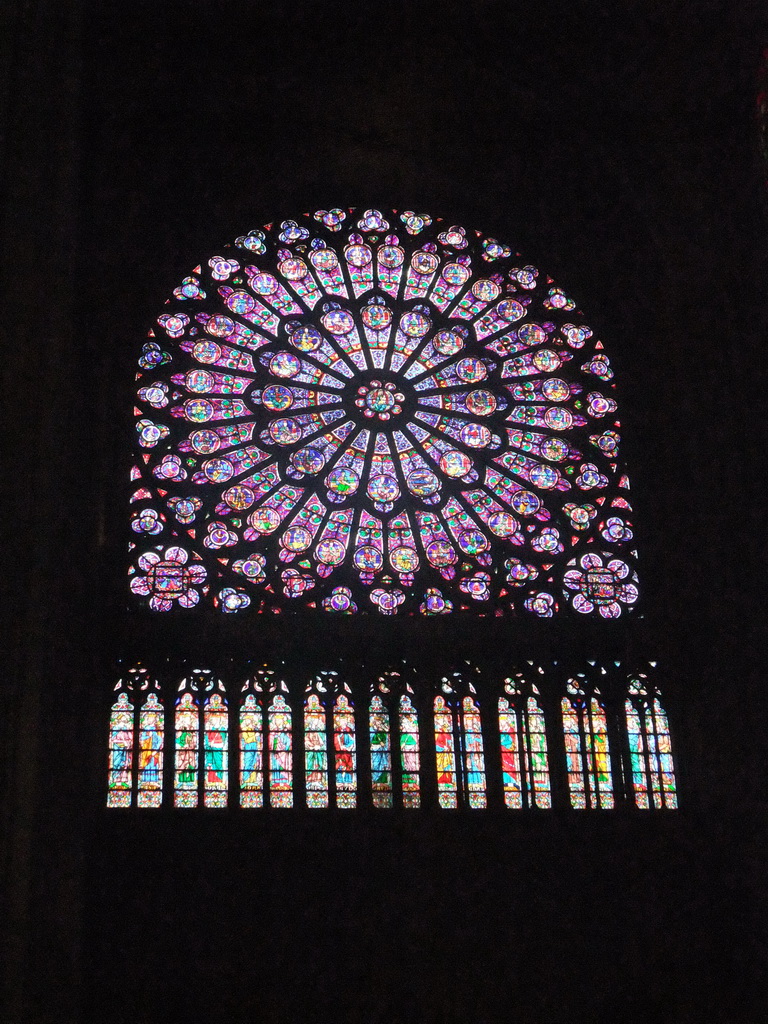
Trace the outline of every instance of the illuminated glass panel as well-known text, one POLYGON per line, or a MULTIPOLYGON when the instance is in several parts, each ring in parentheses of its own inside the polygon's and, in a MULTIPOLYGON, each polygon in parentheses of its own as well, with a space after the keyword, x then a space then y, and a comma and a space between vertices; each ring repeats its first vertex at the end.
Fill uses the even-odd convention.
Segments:
POLYGON ((610 808, 614 806, 613 790, 607 724, 604 709, 595 697, 591 697, 590 706, 591 732, 591 746, 592 756, 588 761, 590 772, 589 777, 592 790, 591 801, 592 806, 599 806, 605 808, 610 808), (595 790, 597 795, 597 802, 595 798, 595 790))
POLYGON ((551 790, 545 726, 543 713, 534 697, 529 695, 527 702, 527 720, 524 727, 525 747, 524 745, 526 779, 529 790, 532 794, 535 805, 541 808, 551 808, 551 790))
POLYGON ((199 713, 198 706, 191 693, 186 692, 177 701, 175 716, 175 754, 174 803, 176 807, 196 807, 198 803, 199 713))
POLYGON ((357 800, 356 741, 354 713, 347 697, 341 694, 335 701, 333 716, 336 798, 337 806, 341 808, 355 808, 357 800))
POLYGON ((404 808, 420 808, 420 750, 418 716, 417 712, 408 696, 404 695, 400 698, 399 707, 400 753, 401 780, 403 804, 404 808))
POLYGON ((533 805, 542 808, 551 808, 551 791, 546 737, 543 713, 533 695, 526 699, 520 697, 512 704, 505 698, 499 699, 499 723, 501 747, 502 780, 506 807, 517 808, 533 805))
POLYGON ((371 701, 369 717, 369 727, 371 762, 372 795, 374 807, 381 808, 391 808, 393 804, 391 739, 389 714, 380 696, 374 696, 371 701))
POLYGON ((638 597, 628 479, 624 471, 613 369, 601 341, 565 292, 501 241, 412 211, 338 210, 315 212, 250 232, 194 268, 163 306, 141 349, 136 385, 130 588, 134 598, 157 613, 206 605, 224 614, 261 613, 295 604, 337 614, 428 615, 486 613, 531 617, 617 618, 630 612, 638 597))
POLYGON ((678 807, 675 775, 668 721, 667 716, 658 698, 654 698, 652 705, 646 708, 646 731, 648 740, 652 787, 654 794, 654 801, 658 807, 657 798, 660 790, 664 805, 670 809, 678 807))
POLYGON ((241 706, 239 728, 240 762, 240 806, 250 808, 263 806, 263 791, 264 787, 262 710, 254 694, 248 694, 241 706))
POLYGON ((292 726, 292 717, 290 709, 282 695, 275 695, 268 708, 270 806, 284 808, 293 806, 292 726))
POLYGON ((569 686, 572 697, 562 699, 562 710, 569 786, 572 806, 577 809, 590 808, 612 808, 614 804, 607 726, 604 709, 595 696, 587 700, 578 688, 569 686))
POLYGON ((655 808, 677 808, 676 784, 667 716, 657 696, 651 699, 645 697, 637 699, 637 705, 630 699, 626 700, 625 708, 631 761, 632 778, 636 804, 639 808, 648 809, 652 803, 655 808))
POLYGON ((454 808, 458 807, 457 792, 457 782, 453 711, 442 696, 436 696, 434 703, 434 719, 436 762, 439 802, 441 808, 454 808))
POLYGON ((306 701, 304 719, 305 770, 307 806, 313 808, 328 807, 328 762, 326 724, 326 712, 317 695, 312 693, 306 701))
POLYGON ((227 803, 228 777, 228 711, 226 703, 219 694, 214 694, 205 702, 204 715, 204 804, 208 807, 224 807, 227 803))
POLYGON ((523 808, 523 770, 522 763, 523 739, 519 711, 505 698, 500 698, 498 703, 501 752, 502 781, 506 806, 515 809, 523 808))
POLYGON ((139 724, 138 796, 137 801, 139 807, 159 807, 162 801, 164 738, 164 711, 155 693, 149 693, 140 713, 139 724))
POLYGON ((119 693, 117 701, 111 709, 109 737, 109 767, 107 807, 130 807, 132 796, 132 780, 134 729, 134 708, 129 700, 128 693, 119 693))
POLYGON ((480 714, 476 702, 468 696, 462 701, 462 718, 465 768, 465 785, 469 806, 473 808, 483 808, 487 806, 485 766, 480 714))
POLYGON ((625 705, 633 784, 636 803, 639 808, 649 809, 649 773, 646 758, 647 747, 646 742, 644 715, 635 708, 629 699, 625 705))
POLYGON ((568 779, 572 807, 586 808, 585 783, 585 774, 582 730, 581 725, 581 715, 567 698, 562 698, 562 708, 568 779))

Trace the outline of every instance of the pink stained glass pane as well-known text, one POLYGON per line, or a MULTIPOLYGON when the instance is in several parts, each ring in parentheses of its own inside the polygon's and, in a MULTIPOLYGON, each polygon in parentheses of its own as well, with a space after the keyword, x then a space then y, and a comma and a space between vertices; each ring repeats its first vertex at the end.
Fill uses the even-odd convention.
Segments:
POLYGON ((109 737, 109 761, 107 807, 130 807, 132 796, 132 786, 134 707, 130 702, 127 693, 121 693, 111 710, 109 737))
POLYGON ((442 696, 437 696, 434 702, 434 729, 439 803, 442 808, 451 809, 458 807, 453 712, 442 696))
POLYGON ((469 806, 473 808, 485 808, 487 805, 485 765, 480 713, 476 702, 470 697, 465 697, 462 703, 462 719, 464 746, 465 780, 469 806))
POLYGON ((405 808, 420 808, 420 750, 418 716, 409 697, 404 695, 400 700, 399 709, 401 780, 403 804, 405 808))
POLYGON ((379 808, 389 808, 393 807, 392 763, 390 725, 390 718, 381 698, 375 695, 371 702, 369 717, 369 730, 371 761, 371 778, 373 806, 379 808))
POLYGON ((356 808, 357 798, 356 737, 355 730, 354 713, 346 696, 340 695, 335 702, 333 716, 336 798, 337 806, 341 808, 356 808))
POLYGON ((190 693, 184 693, 177 703, 175 715, 175 761, 174 784, 174 803, 176 807, 196 807, 198 803, 199 716, 198 706, 190 693))
POLYGON ((240 714, 239 744, 240 748, 240 803, 242 807, 262 807, 264 798, 264 780, 262 710, 254 695, 249 693, 243 703, 240 714))
POLYGON ((291 710, 282 695, 276 695, 269 706, 268 713, 269 737, 269 760, 270 806, 285 808, 293 806, 292 720, 291 710))
POLYGON ((224 807, 227 803, 228 779, 228 711, 226 703, 219 694, 213 694, 206 702, 204 710, 204 803, 206 807, 224 807))
POLYGON ((163 789, 164 723, 164 712, 156 694, 150 692, 141 710, 139 722, 139 743, 138 788, 137 802, 139 807, 152 808, 161 806, 163 789))
POLYGON ((326 712, 317 695, 312 693, 305 704, 304 725, 305 775, 307 806, 313 808, 328 807, 328 761, 326 723, 326 712))

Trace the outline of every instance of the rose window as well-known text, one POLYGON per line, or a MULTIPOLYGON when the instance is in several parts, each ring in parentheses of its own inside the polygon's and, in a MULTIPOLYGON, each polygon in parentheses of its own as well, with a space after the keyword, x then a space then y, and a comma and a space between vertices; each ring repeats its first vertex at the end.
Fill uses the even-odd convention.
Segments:
POLYGON ((627 478, 619 462, 620 436, 611 362, 570 296, 500 241, 411 212, 336 210, 319 212, 244 235, 185 277, 157 320, 139 358, 132 526, 132 592, 156 611, 209 603, 226 613, 304 607, 338 613, 425 614, 474 613, 542 617, 576 613, 614 618, 637 599, 627 478))

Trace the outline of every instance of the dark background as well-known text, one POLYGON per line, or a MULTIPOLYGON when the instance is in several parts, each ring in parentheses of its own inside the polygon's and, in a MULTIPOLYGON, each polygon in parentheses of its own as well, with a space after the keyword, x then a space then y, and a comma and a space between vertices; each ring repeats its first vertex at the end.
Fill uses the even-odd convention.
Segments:
MULTIPOLYGON (((768 34, 757 4, 725 2, 518 3, 113 3, 13 0, 2 15, 4 397, 8 402, 4 603, 11 613, 1 737, 8 1021, 309 1020, 754 1021, 762 1008, 766 981, 764 516, 766 233, 765 190, 754 116, 757 71, 768 34), (109 815, 102 809, 108 695, 119 657, 197 654, 213 660, 285 645, 286 637, 148 621, 126 611, 124 478, 131 435, 131 390, 140 339, 168 293, 199 259, 250 228, 312 209, 353 205, 429 212, 508 241, 573 294, 602 337, 620 379, 626 457, 633 485, 645 613, 627 634, 579 638, 563 632, 530 643, 589 647, 597 657, 620 646, 656 658, 673 724, 682 809, 672 816, 554 813, 544 819, 488 815, 221 816, 109 815)), ((479 623, 475 636, 457 632, 456 655, 497 644, 497 659, 519 656, 527 641, 514 632, 506 642, 479 623)), ((379 643, 430 650, 447 639, 426 624, 399 627, 379 643)), ((368 627, 328 636, 353 659, 368 627)))

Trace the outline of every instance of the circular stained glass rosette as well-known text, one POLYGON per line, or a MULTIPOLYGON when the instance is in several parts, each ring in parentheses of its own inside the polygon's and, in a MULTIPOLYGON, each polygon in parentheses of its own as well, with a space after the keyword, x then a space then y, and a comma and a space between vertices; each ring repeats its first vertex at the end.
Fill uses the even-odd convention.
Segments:
POLYGON ((160 611, 192 600, 175 592, 153 593, 159 574, 147 571, 147 554, 183 550, 194 567, 199 603, 232 610, 308 607, 331 611, 395 614, 504 614, 523 617, 586 616, 616 617, 631 610, 636 594, 627 478, 619 462, 620 438, 612 370, 606 352, 570 296, 503 242, 413 211, 336 210, 311 213, 246 234, 192 270, 170 297, 141 350, 137 380, 137 436, 131 537, 135 596, 160 611), (611 587, 583 557, 598 549, 606 567, 619 558, 634 582, 611 587))

